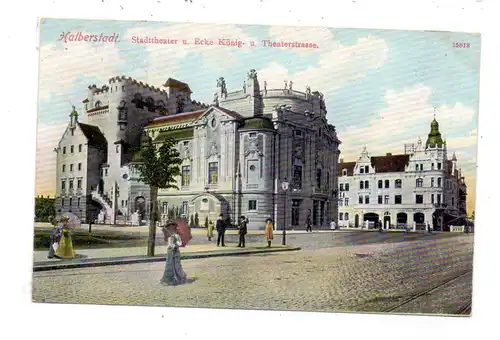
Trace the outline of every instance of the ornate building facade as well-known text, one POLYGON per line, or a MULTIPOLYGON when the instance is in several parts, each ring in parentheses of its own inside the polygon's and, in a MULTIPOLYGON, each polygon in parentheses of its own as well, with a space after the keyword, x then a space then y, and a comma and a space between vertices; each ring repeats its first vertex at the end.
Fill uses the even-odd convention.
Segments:
POLYGON ((357 228, 375 227, 380 222, 385 229, 411 227, 415 229, 423 229, 429 224, 433 230, 448 230, 450 225, 464 225, 466 217, 466 185, 461 170, 457 168, 457 159, 455 154, 448 160, 446 142, 441 136, 438 122, 434 119, 431 124, 431 130, 424 145, 420 139, 416 144, 406 144, 404 154, 369 157, 366 147, 356 162, 344 162, 340 160, 338 171, 339 179, 339 223, 340 227, 357 228))
POLYGON ((159 190, 158 196, 161 219, 167 219, 172 208, 189 220, 196 214, 200 225, 207 219, 215 221, 220 213, 233 221, 242 215, 249 218, 249 228, 256 229, 264 228, 266 218, 272 218, 277 228, 304 229, 308 216, 316 227, 327 227, 330 220, 338 217, 337 200, 338 147, 340 143, 334 127, 328 123, 323 95, 319 92, 312 92, 308 86, 304 92, 292 90, 293 82, 286 82, 283 89, 267 89, 266 81, 261 88, 256 71, 251 69, 239 91, 228 92, 224 78, 219 78, 212 105, 207 105, 191 100, 191 90, 187 84, 171 79, 166 82, 164 91, 126 78, 112 78, 109 84, 98 90, 91 86, 85 101, 86 123, 78 123, 78 114, 73 110, 69 125, 57 149, 58 184, 56 197, 56 211, 63 212, 71 210, 83 218, 92 218, 106 223, 127 224, 149 219, 149 189, 139 179, 138 164, 139 160, 131 150, 140 143, 142 131, 158 144, 168 138, 175 140, 183 161, 177 183, 178 189, 159 190), (290 189, 285 193, 280 184, 286 180, 290 183, 290 189), (72 146, 80 145, 78 151, 64 152, 72 146), (65 169, 72 164, 74 168, 69 172, 65 169))

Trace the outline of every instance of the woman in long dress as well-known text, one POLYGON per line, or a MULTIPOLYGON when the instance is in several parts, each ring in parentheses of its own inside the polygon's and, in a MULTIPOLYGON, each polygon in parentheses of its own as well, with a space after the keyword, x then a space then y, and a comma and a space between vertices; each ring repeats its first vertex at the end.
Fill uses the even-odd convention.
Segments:
POLYGON ((62 234, 62 225, 59 225, 55 224, 52 231, 51 240, 49 248, 48 258, 54 258, 56 252, 55 247, 57 248, 59 244, 62 234))
POLYGON ((267 219, 265 228, 265 232, 268 245, 267 247, 271 248, 271 243, 273 239, 273 224, 271 219, 267 219))
POLYGON ((75 253, 73 247, 70 228, 68 222, 69 219, 66 217, 61 218, 62 226, 62 235, 60 239, 59 245, 56 251, 55 256, 59 258, 66 259, 71 259, 75 258, 75 253))
POLYGON ((208 241, 211 241, 211 239, 214 235, 214 225, 212 221, 210 221, 207 228, 207 233, 208 241))
POLYGON ((182 245, 182 241, 177 231, 177 223, 170 223, 162 228, 163 234, 164 232, 164 237, 167 242, 167 252, 165 268, 161 283, 165 285, 178 285, 186 283, 187 278, 186 274, 183 270, 180 259, 180 251, 179 249, 182 245))

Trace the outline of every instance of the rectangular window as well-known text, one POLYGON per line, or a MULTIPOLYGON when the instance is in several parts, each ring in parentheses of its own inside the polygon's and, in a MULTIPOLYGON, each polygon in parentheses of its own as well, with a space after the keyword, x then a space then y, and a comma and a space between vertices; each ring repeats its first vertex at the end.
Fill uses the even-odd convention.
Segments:
POLYGON ((293 185, 295 189, 302 189, 302 167, 300 166, 294 165, 293 180, 293 185))
POLYGON ((302 136, 302 131, 300 130, 295 130, 295 136, 302 136))
POLYGON ((322 171, 321 169, 317 169, 316 174, 316 182, 317 188, 321 188, 322 176, 322 171))
POLYGON ((440 187, 441 187, 442 183, 442 178, 440 177, 438 177, 437 182, 437 186, 440 187))
POLYGON ((338 203, 339 206, 343 206, 343 200, 339 200, 338 203))
POLYGON ((339 213, 339 220, 343 220, 343 213, 339 213))
POLYGON ((455 205, 455 200, 453 196, 452 198, 452 207, 456 206, 455 205))
POLYGON ((362 167, 360 167, 360 174, 364 174, 364 168, 362 167))
POLYGON ((349 213, 346 212, 344 216, 345 221, 346 220, 349 220, 349 213))
POLYGON ((218 163, 216 162, 212 162, 210 163, 209 164, 209 184, 217 184, 218 180, 218 163))
POLYGON ((69 188, 70 190, 73 189, 73 180, 69 180, 69 188))
POLYGON ((434 199, 434 194, 431 194, 431 204, 434 204, 435 200, 434 199))
POLYGON ((63 163, 62 168, 62 172, 65 172, 66 167, 63 163))
POLYGON ((347 182, 345 185, 345 191, 349 191, 349 185, 347 182))
POLYGON ((62 180, 61 183, 61 189, 64 190, 65 190, 65 185, 66 181, 62 180))
POLYGON ((72 199, 70 196, 69 201, 69 206, 72 206, 72 199))
POLYGON ((360 181, 359 186, 360 189, 364 189, 364 181, 360 181))
POLYGON ((340 191, 344 191, 344 184, 342 184, 344 183, 340 184, 340 188, 339 189, 340 191))
POLYGON ((349 198, 345 198, 345 206, 348 206, 349 204, 349 198))
POLYGON ((431 187, 434 187, 434 177, 432 177, 431 180, 431 187))
POLYGON ((182 215, 187 216, 188 214, 188 201, 183 201, 182 204, 182 215))
POLYGON ((163 202, 163 214, 168 214, 168 202, 163 202))
POLYGON ((400 195, 395 195, 395 204, 402 204, 402 196, 400 195))
POLYGON ((437 194, 437 204, 441 204, 441 194, 437 194))
POLYGON ((419 166, 417 163, 415 166, 415 171, 418 171, 419 167, 419 166))
POLYGON ((73 164, 70 164, 70 172, 74 171, 73 170, 73 164))
POLYGON ((431 163, 431 170, 434 170, 434 163, 431 163))
POLYGON ((423 171, 423 164, 420 164, 420 171, 423 171))
POLYGON ((77 181, 77 189, 81 189, 82 185, 82 181, 83 180, 79 179, 77 181))
POLYGON ((359 204, 363 204, 363 196, 359 196, 359 204))
POLYGON ((65 205, 65 199, 63 199, 65 198, 61 199, 61 204, 63 208, 65 205))
POLYGON ((74 153, 74 145, 71 145, 70 150, 71 153, 74 153))
POLYGON ((104 171, 105 176, 109 175, 108 174, 108 170, 107 167, 104 171))
POLYGON ((416 195, 416 204, 423 204, 423 195, 416 195))
POLYGON ((121 207, 124 207, 124 200, 121 200, 121 207))
POLYGON ((365 173, 368 174, 369 172, 369 166, 365 166, 365 173))
POLYGON ((63 154, 66 154, 66 146, 64 146, 63 149, 63 154))
POLYGON ((379 180, 378 183, 378 188, 381 189, 383 188, 383 184, 382 180, 379 180))
POLYGON ((389 180, 385 180, 385 188, 389 188, 390 186, 390 181, 389 180))
POLYGON ((369 196, 365 196, 365 204, 369 204, 370 202, 369 196))
POLYGON ((182 166, 182 172, 181 185, 184 186, 189 186, 190 184, 190 167, 189 165, 187 166, 182 166))
POLYGON ((382 195, 379 195, 378 198, 378 204, 382 204, 383 200, 383 199, 382 195))
POLYGON ((256 211, 257 209, 257 201, 255 200, 249 200, 248 203, 248 210, 251 211, 256 211))
POLYGON ((437 163, 437 169, 440 170, 441 170, 441 163, 437 163))
POLYGON ((399 179, 395 181, 395 188, 402 188, 402 181, 399 179))
POLYGON ((365 189, 369 189, 369 181, 365 181, 365 185, 364 183, 365 189))
POLYGON ((77 198, 77 205, 79 208, 80 204, 80 198, 77 198))
POLYGON ((384 198, 384 204, 389 204, 389 195, 385 195, 384 198))
POLYGON ((81 171, 82 167, 82 163, 78 163, 78 171, 81 171))

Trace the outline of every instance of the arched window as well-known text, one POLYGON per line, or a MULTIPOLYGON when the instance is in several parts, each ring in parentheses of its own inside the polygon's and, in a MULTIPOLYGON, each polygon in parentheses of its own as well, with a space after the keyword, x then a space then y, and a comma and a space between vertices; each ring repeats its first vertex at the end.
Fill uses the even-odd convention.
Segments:
POLYGON ((149 97, 147 97, 145 102, 146 104, 146 108, 147 106, 148 111, 153 112, 155 109, 155 104, 153 98, 149 97))
POLYGON ((347 176, 347 169, 343 169, 342 171, 342 175, 345 176, 347 176))
POLYGON ((398 180, 395 180, 395 188, 402 188, 402 181, 400 179, 396 179, 398 180))
POLYGON ((95 108, 98 108, 102 106, 102 105, 101 101, 96 101, 95 104, 95 108))
POLYGON ((383 182, 384 181, 380 180, 378 182, 378 187, 379 189, 383 188, 383 182))
POLYGON ((364 182, 362 181, 360 181, 359 186, 360 189, 364 189, 364 182))
POLYGON ((339 220, 343 220, 343 213, 339 213, 339 220))
POLYGON ((369 196, 365 196, 365 204, 369 204, 370 202, 369 196))
POLYGON ((417 180, 416 178, 416 187, 423 187, 423 180, 422 178, 418 178, 417 180))
POLYGON ((434 187, 434 177, 432 177, 431 180, 431 187, 434 187))
POLYGON ((364 183, 365 189, 369 189, 369 181, 365 181, 365 185, 364 183))

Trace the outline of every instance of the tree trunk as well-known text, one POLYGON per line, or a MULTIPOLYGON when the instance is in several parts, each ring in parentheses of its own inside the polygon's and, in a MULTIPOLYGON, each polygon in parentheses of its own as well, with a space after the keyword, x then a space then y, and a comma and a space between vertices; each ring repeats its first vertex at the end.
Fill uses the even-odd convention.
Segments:
POLYGON ((157 206, 157 198, 158 188, 154 187, 150 187, 150 208, 149 231, 147 255, 148 256, 153 257, 155 253, 156 224, 157 206))

